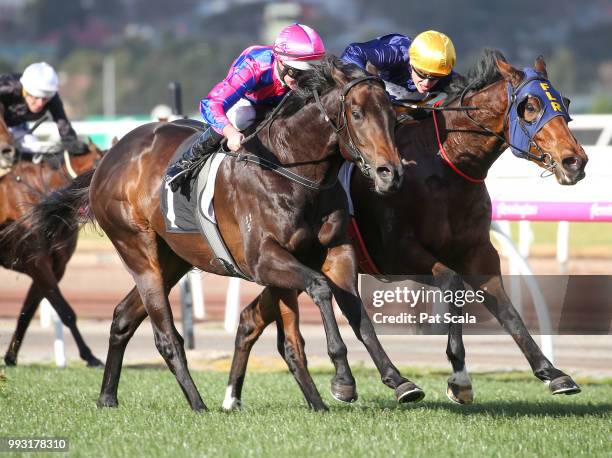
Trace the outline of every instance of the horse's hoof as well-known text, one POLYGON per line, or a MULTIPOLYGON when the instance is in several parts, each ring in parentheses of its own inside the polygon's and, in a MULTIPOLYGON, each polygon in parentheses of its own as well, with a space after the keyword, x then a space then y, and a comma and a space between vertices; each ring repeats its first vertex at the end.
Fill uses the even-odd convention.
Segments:
POLYGON ((315 412, 323 412, 321 413, 329 412, 329 410, 328 406, 323 403, 319 404, 321 405, 310 405, 311 409, 315 412))
POLYGON ((425 393, 422 389, 412 382, 407 381, 395 388, 395 392, 396 400, 400 403, 417 402, 421 400, 425 397, 425 393))
POLYGON ((117 408, 118 406, 118 402, 117 398, 112 396, 106 395, 101 395, 98 400, 97 403, 97 407, 100 408, 117 408))
POLYGON ((242 403, 240 399, 234 398, 230 398, 232 399, 226 399, 223 401, 222 408, 224 412, 228 413, 232 412, 239 411, 242 409, 242 403))
POLYGON ((346 403, 350 403, 354 402, 358 399, 358 395, 356 389, 356 385, 346 385, 335 382, 332 382, 330 391, 333 398, 338 401, 346 403))
POLYGON ((549 389, 553 395, 560 394, 564 394, 568 395, 577 394, 581 392, 581 388, 576 384, 570 376, 566 375, 555 378, 549 384, 549 389))
POLYGON ((4 356, 4 361, 6 365, 7 366, 16 366, 17 364, 17 358, 14 356, 8 354, 4 356))
POLYGON ((449 399, 455 403, 463 405, 472 403, 474 399, 474 393, 471 385, 461 386, 455 383, 448 382, 448 386, 446 394, 449 399))
POLYGON ((102 368, 104 367, 104 363, 100 360, 94 356, 92 355, 91 357, 86 359, 86 366, 92 368, 102 368))

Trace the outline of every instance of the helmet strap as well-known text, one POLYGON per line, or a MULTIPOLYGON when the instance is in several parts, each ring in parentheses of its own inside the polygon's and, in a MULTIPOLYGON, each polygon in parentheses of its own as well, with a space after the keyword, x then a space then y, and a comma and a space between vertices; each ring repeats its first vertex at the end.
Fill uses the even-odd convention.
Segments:
POLYGON ((280 65, 280 61, 276 58, 276 69, 278 73, 280 79, 281 85, 285 88, 289 88, 289 86, 285 83, 284 78, 287 74, 288 73, 288 69, 283 66, 285 68, 281 69, 280 65))

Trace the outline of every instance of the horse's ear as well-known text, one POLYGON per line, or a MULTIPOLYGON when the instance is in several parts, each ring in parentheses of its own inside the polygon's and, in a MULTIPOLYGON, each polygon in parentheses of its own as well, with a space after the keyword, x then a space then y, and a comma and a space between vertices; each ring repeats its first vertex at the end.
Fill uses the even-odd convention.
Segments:
POLYGON ((543 76, 547 78, 548 77, 546 68, 546 64, 543 56, 539 55, 536 59, 535 61, 534 68, 537 72, 542 74, 543 76))
POLYGON ((367 61, 365 69, 366 71, 367 72, 374 76, 379 76, 379 71, 377 67, 369 61, 367 61))
POLYGON ((114 136, 111 141, 111 146, 114 146, 119 141, 117 136, 114 136))
POLYGON ((337 84, 338 86, 342 86, 346 85, 349 81, 349 79, 339 67, 333 61, 331 68, 331 75, 334 80, 337 84))
POLYGON ((518 86, 523 79, 524 75, 521 71, 515 68, 503 60, 497 59, 496 63, 499 70, 504 79, 512 84, 512 86, 518 86))

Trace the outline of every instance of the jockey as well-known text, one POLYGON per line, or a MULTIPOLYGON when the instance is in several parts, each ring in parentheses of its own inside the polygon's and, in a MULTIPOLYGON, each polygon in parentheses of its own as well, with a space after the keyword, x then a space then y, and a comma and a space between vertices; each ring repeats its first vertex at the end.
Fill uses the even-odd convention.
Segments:
POLYGON ((272 107, 277 106, 288 91, 297 87, 297 77, 302 71, 310 69, 312 64, 319 62, 325 54, 324 44, 318 33, 308 26, 296 23, 282 29, 272 46, 252 46, 244 50, 233 63, 225 79, 218 83, 200 103, 200 111, 206 123, 207 127, 190 150, 186 151, 182 157, 168 169, 165 180, 174 191, 180 187, 188 171, 203 158, 217 149, 223 137, 227 138, 228 148, 233 151, 239 150, 244 137, 241 131, 253 123, 257 107, 272 107))
POLYGON ((385 81, 402 88, 403 96, 397 95, 390 91, 392 98, 408 98, 412 100, 422 100, 428 97, 431 90, 441 91, 450 82, 452 70, 456 61, 456 55, 453 43, 445 34, 432 30, 420 33, 412 40, 406 36, 398 34, 390 34, 362 43, 353 43, 348 46, 341 57, 342 60, 355 64, 365 70, 368 62, 374 65, 379 71, 379 76, 385 81))
POLYGON ((29 135, 26 124, 27 121, 35 121, 50 113, 57 126, 62 142, 68 149, 73 150, 75 146, 81 147, 77 140, 77 136, 70 123, 65 113, 63 105, 58 93, 59 82, 57 73, 50 65, 44 62, 38 62, 28 66, 21 75, 17 74, 10 74, 0 75, 0 144, 16 144, 27 149, 26 141, 29 135))

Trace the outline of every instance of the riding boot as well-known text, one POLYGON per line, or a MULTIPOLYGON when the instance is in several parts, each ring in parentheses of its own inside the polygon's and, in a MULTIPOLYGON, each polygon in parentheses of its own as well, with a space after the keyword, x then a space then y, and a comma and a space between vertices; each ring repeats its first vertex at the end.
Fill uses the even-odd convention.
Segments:
POLYGON ((217 150, 223 137, 209 127, 202 132, 191 148, 184 153, 180 159, 169 167, 164 178, 165 181, 170 187, 173 192, 180 188, 192 169, 217 150))

